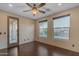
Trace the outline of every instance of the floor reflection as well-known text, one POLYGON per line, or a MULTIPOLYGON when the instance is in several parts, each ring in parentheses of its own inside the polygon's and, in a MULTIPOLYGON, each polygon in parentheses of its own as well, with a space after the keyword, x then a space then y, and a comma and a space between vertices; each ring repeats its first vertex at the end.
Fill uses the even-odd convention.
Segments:
POLYGON ((48 56, 48 51, 45 47, 41 46, 39 47, 38 48, 38 55, 43 56, 48 56))
POLYGON ((19 47, 14 47, 9 49, 8 50, 8 55, 11 56, 18 56, 19 51, 19 47))
POLYGON ((8 54, 8 49, 0 49, 0 56, 7 56, 8 54))
POLYGON ((15 56, 79 56, 79 53, 77 53, 67 50, 55 47, 54 47, 47 45, 39 43, 33 42, 34 43, 30 43, 18 46, 18 47, 9 48, 7 52, 7 49, 5 50, 0 51, 0 53, 4 53, 2 54, 0 54, 0 55, 4 55, 15 56), (7 55, 7 53, 8 53, 8 54, 7 55))

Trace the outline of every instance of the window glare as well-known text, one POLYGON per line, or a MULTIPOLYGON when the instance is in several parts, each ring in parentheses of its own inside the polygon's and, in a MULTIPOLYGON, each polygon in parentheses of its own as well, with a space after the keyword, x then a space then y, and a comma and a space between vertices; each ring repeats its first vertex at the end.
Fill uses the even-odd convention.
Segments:
POLYGON ((47 29, 48 25, 47 27, 47 21, 43 21, 45 22, 41 22, 39 23, 40 33, 39 32, 40 37, 47 37, 47 29))
POLYGON ((40 28, 47 28, 47 22, 41 22, 40 24, 40 28))
POLYGON ((54 28, 61 27, 70 27, 70 19, 69 21, 70 17, 71 16, 68 16, 60 18, 54 20, 54 28))
POLYGON ((69 34, 70 22, 70 16, 63 16, 65 17, 61 17, 53 20, 53 25, 54 29, 53 27, 54 33, 54 39, 64 39, 69 40, 69 34))

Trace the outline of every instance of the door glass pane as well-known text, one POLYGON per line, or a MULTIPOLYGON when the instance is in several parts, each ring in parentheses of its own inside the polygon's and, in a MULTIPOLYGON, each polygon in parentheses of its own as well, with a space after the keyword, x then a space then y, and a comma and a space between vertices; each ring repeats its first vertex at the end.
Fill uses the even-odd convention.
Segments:
POLYGON ((16 43, 17 41, 17 20, 13 19, 9 19, 9 37, 10 43, 16 43))

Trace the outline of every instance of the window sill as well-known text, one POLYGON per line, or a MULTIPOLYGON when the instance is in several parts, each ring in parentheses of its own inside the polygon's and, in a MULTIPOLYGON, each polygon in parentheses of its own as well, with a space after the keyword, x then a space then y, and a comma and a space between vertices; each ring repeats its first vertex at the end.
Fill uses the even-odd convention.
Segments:
POLYGON ((65 42, 70 40, 68 39, 62 39, 58 38, 54 38, 51 40, 58 41, 65 41, 65 42))

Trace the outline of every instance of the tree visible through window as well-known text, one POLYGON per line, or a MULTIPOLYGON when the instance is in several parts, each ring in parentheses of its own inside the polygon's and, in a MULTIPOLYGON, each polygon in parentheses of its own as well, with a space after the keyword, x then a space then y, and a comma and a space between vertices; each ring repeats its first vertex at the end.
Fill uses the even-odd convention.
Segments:
POLYGON ((70 16, 68 15, 69 16, 58 17, 60 18, 55 18, 53 21, 53 25, 54 35, 54 39, 69 39, 69 34, 70 22, 70 16))
POLYGON ((45 20, 46 21, 40 21, 39 24, 40 31, 39 29, 40 33, 40 35, 39 33, 40 37, 47 37, 47 29, 48 25, 47 27, 47 21, 45 20))

